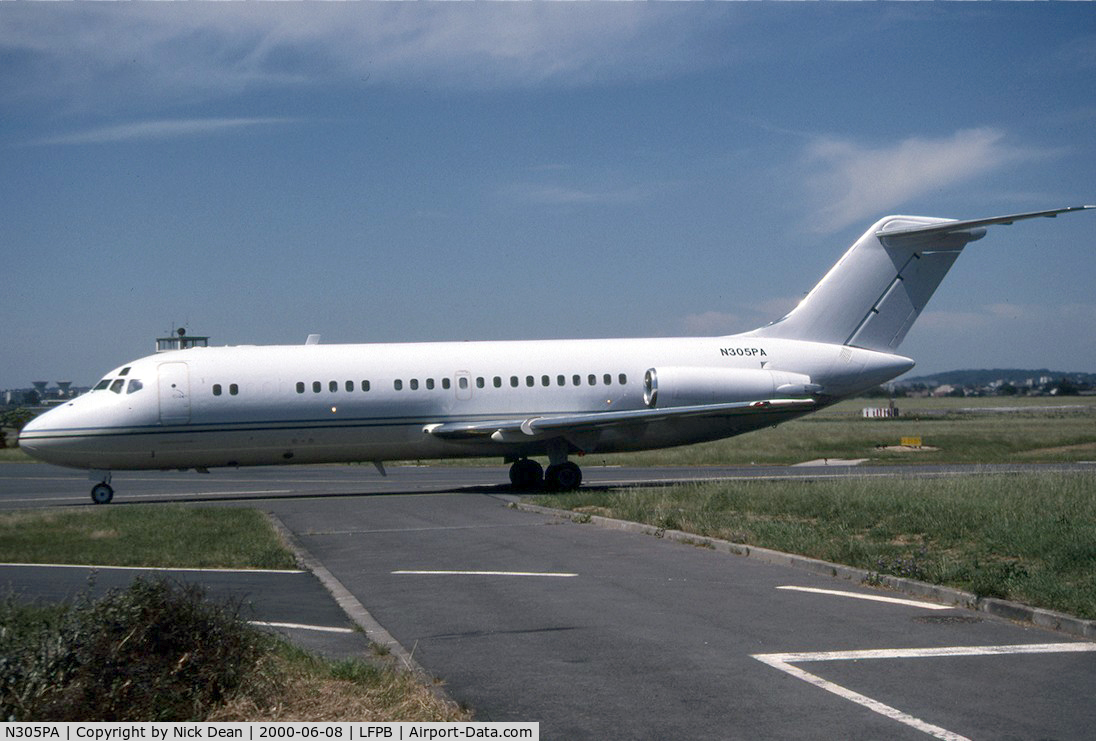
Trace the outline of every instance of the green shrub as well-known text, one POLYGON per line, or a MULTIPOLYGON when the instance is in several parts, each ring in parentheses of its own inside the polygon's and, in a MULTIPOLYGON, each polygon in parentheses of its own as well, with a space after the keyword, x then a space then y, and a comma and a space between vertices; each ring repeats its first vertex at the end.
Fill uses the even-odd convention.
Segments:
POLYGON ((0 609, 0 718, 22 721, 185 721, 202 719, 249 677, 271 640, 239 617, 239 603, 216 604, 206 600, 203 588, 162 579, 137 579, 126 590, 114 590, 100 600, 81 599, 74 605, 56 608, 30 608, 9 599, 0 609))

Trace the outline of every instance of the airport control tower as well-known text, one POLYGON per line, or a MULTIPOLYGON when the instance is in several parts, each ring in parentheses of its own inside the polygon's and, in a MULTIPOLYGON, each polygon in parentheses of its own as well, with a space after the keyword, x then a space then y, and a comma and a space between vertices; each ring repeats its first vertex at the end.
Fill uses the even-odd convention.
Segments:
POLYGON ((179 327, 171 336, 158 338, 156 340, 156 352, 163 352, 171 350, 187 349, 194 347, 208 347, 209 336, 188 336, 185 328, 179 327))

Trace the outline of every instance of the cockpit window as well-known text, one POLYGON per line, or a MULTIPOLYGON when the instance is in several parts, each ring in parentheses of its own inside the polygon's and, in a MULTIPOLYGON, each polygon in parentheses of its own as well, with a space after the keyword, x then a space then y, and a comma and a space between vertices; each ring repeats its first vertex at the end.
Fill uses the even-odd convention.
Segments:
POLYGON ((110 389, 112 392, 120 394, 125 383, 124 379, 118 378, 111 384, 110 389))
POLYGON ((103 378, 92 390, 94 391, 103 390, 109 387, 111 380, 110 378, 103 378))
POLYGON ((131 368, 132 367, 126 366, 128 367, 124 367, 119 373, 119 376, 126 376, 129 372, 131 368))
POLYGON ((141 381, 137 379, 130 379, 126 392, 127 395, 132 394, 142 389, 143 385, 141 381))

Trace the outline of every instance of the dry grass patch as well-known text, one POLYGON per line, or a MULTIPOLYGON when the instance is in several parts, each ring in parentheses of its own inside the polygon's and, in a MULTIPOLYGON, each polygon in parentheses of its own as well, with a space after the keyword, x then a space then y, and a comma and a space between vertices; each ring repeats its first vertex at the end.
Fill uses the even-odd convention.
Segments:
POLYGON ((412 673, 389 667, 381 667, 359 660, 329 662, 286 648, 281 654, 272 657, 263 674, 276 678, 271 683, 272 690, 241 693, 210 714, 205 720, 212 722, 431 722, 470 721, 473 715, 430 688, 412 673))

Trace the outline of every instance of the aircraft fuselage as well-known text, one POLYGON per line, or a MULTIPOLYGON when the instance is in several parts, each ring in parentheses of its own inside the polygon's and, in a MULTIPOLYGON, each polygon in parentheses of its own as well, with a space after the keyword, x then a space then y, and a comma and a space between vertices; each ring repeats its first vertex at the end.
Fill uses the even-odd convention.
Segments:
POLYGON ((692 371, 733 372, 733 389, 707 393, 724 402, 791 397, 813 397, 816 406, 741 417, 655 420, 570 433, 570 452, 615 452, 681 445, 726 437, 777 423, 884 382, 908 370, 914 363, 906 357, 856 348, 799 341, 735 336, 708 338, 581 340, 191 348, 144 357, 111 372, 93 391, 37 418, 24 429, 20 443, 33 456, 61 465, 100 470, 156 469, 491 456, 514 458, 547 453, 547 440, 519 433, 464 440, 444 439, 427 431, 432 425, 578 413, 601 413, 716 401, 705 396, 706 386, 689 381, 692 371), (652 401, 645 381, 651 369, 658 373, 660 398, 652 401), (790 380, 805 387, 781 390, 779 381, 790 380))

